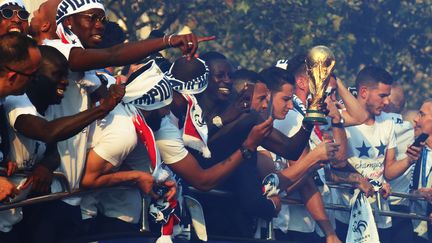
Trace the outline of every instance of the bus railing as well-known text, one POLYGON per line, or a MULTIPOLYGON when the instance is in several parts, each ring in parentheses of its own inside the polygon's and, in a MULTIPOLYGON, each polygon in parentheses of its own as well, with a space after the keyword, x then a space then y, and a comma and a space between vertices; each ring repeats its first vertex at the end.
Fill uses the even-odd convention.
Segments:
MULTIPOLYGON (((62 186, 63 191, 25 199, 21 201, 12 203, 4 202, 0 205, 0 211, 7 210, 13 208, 29 206, 34 204, 80 196, 93 193, 97 191, 109 190, 114 188, 119 189, 130 189, 132 185, 126 185, 86 190, 71 190, 71 189, 65 175, 55 172, 54 177, 62 186)), ((377 214, 383 216, 397 217, 411 219, 421 220, 431 222, 431 218, 425 215, 419 215, 415 213, 405 213, 394 211, 384 210, 378 205, 378 209, 373 209, 374 214, 377 214)), ((212 190, 208 192, 202 192, 192 187, 188 188, 195 193, 199 193, 211 195, 217 197, 227 197, 232 196, 232 193, 220 190, 212 190)), ((425 200, 425 198, 418 194, 395 192, 391 192, 390 196, 405 198, 413 201, 418 200, 425 200)), ((329 203, 325 203, 324 208, 332 210, 336 210, 349 212, 351 209, 349 206, 329 203)), ((301 200, 287 197, 281 199, 282 204, 295 205, 305 205, 301 200)), ((350 185, 338 184, 327 184, 330 188, 341 189, 354 189, 357 188, 350 185)), ((143 218, 141 224, 141 232, 148 232, 147 220, 143 212, 143 218)), ((273 230, 269 230, 266 240, 274 240, 273 230)), ((29 174, 29 172, 18 172, 17 175, 24 176, 29 174)), ((268 221, 268 229, 273 229, 273 225, 272 221, 268 221)), ((4 176, 4 170, 0 170, 0 176, 4 176)), ((145 205, 144 200, 148 200, 143 197, 143 206, 145 205)), ((375 196, 382 197, 378 192, 375 196)))

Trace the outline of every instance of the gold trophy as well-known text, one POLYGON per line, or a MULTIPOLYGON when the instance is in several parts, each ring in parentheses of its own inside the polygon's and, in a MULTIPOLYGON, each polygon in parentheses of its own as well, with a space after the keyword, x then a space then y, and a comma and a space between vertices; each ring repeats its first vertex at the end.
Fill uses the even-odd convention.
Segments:
POLYGON ((307 72, 309 79, 309 86, 310 92, 312 99, 306 112, 305 118, 305 122, 312 124, 316 124, 323 125, 327 124, 326 115, 320 111, 320 105, 324 102, 325 96, 325 92, 327 88, 329 82, 329 78, 334 68, 335 64, 335 58, 333 53, 328 47, 320 45, 321 46, 316 46, 309 50, 305 61, 306 65, 307 72))

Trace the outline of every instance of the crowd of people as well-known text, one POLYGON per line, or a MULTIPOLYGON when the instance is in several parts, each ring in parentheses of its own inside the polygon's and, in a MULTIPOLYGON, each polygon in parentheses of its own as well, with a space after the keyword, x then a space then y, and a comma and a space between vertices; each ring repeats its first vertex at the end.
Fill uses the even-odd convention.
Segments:
MULTIPOLYGON (((403 89, 386 70, 372 64, 363 68, 356 77, 354 92, 332 73, 329 77, 325 100, 318 109, 327 116, 328 125, 315 125, 305 121, 311 96, 309 70, 305 62, 306 54, 300 53, 257 71, 234 67, 229 59, 219 52, 197 53, 199 42, 213 41, 214 37, 199 37, 193 34, 177 35, 156 34, 145 40, 124 43, 124 38, 116 42, 101 0, 46 0, 34 13, 29 24, 29 13, 21 0, 3 0, 0 5, 0 161, 2 168, 0 179, 0 204, 13 203, 26 198, 62 191, 61 183, 55 179, 54 172, 62 173, 73 190, 110 188, 79 196, 0 211, 0 242, 78 242, 77 237, 115 229, 138 230, 141 218, 155 232, 160 232, 159 242, 169 242, 176 236, 206 241, 207 234, 255 238, 265 237, 267 222, 272 221, 276 239, 304 242, 346 242, 350 212, 326 210, 324 205, 331 203, 349 206, 357 190, 367 196, 372 207, 392 211, 430 215, 432 207, 432 155, 428 153, 432 146, 432 136, 413 146, 414 138, 432 134, 432 100, 426 99, 414 116, 404 109, 405 100, 403 89), (168 48, 179 48, 183 55, 175 60, 167 60, 159 52, 168 48), (426 199, 417 201, 391 196, 392 191, 417 194, 426 199), (200 191, 219 189, 229 192, 229 196, 221 197, 198 193, 190 188, 200 191), (300 200, 304 205, 283 204, 281 198, 286 196, 300 200), (355 190, 329 188, 329 184, 351 184, 355 190), (123 67, 124 74, 113 75, 112 67, 123 67), (128 185, 127 189, 113 186, 128 185)), ((375 215, 380 242, 430 242, 430 221, 375 215)))

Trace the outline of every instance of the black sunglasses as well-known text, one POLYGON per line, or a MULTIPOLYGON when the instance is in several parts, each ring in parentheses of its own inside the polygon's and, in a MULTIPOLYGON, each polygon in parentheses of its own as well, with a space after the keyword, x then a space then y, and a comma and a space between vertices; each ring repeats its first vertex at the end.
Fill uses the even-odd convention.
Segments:
POLYGON ((21 9, 19 10, 15 10, 7 8, 3 9, 1 9, 0 12, 1 16, 5 19, 12 19, 15 13, 17 14, 18 18, 24 21, 28 20, 30 13, 25 10, 21 9))
POLYGON ((85 16, 89 22, 94 23, 96 23, 98 21, 102 23, 102 24, 106 24, 109 20, 108 21, 108 17, 104 16, 98 16, 98 15, 94 13, 92 14, 78 13, 78 15, 85 16))
POLYGON ((13 69, 7 66, 5 66, 3 67, 9 71, 17 73, 17 74, 25 76, 31 79, 32 79, 36 76, 37 70, 35 72, 31 73, 25 73, 21 71, 13 69))

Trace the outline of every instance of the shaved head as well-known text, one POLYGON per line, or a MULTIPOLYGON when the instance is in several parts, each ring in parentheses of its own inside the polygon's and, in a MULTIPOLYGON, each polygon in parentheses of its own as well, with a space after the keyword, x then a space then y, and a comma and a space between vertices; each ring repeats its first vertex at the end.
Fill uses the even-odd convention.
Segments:
POLYGON ((40 5, 38 9, 33 12, 33 17, 30 23, 29 33, 40 43, 44 39, 57 39, 56 28, 56 24, 55 20, 56 16, 57 8, 61 0, 47 0, 40 5))

